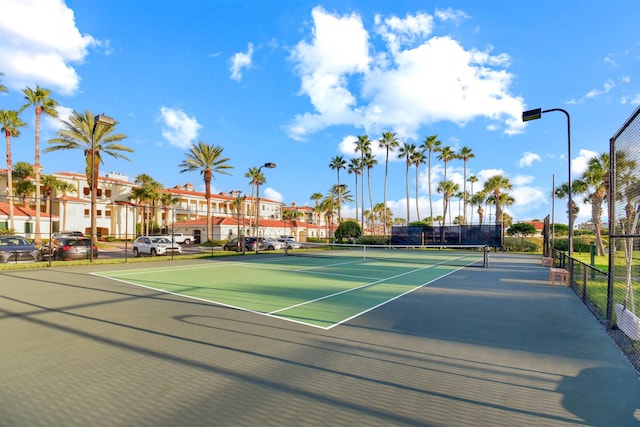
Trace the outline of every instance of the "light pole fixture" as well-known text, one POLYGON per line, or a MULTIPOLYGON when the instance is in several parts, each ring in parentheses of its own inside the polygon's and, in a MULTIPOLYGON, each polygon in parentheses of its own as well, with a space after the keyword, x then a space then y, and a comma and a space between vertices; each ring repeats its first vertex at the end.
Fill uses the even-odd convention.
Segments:
POLYGON ((522 112, 522 118, 523 122, 539 119, 541 118, 543 113, 554 112, 556 111, 564 113, 567 119, 568 163, 568 228, 568 254, 570 258, 573 253, 573 211, 572 188, 571 156, 571 134, 570 115, 566 110, 558 108, 544 110, 538 108, 522 112))
POLYGON ((256 253, 258 253, 258 223, 259 219, 260 201, 259 188, 260 190, 260 172, 264 167, 271 169, 276 168, 276 164, 272 162, 267 162, 258 168, 257 174, 256 191, 256 222, 255 227, 256 249, 256 253))
POLYGON ((91 195, 91 210, 90 215, 91 239, 90 262, 93 262, 94 256, 93 246, 96 242, 97 227, 96 226, 96 202, 97 182, 98 178, 95 172, 95 141, 95 132, 98 124, 109 126, 113 126, 115 124, 115 120, 111 117, 100 114, 95 116, 91 134, 91 189, 90 187, 91 195))

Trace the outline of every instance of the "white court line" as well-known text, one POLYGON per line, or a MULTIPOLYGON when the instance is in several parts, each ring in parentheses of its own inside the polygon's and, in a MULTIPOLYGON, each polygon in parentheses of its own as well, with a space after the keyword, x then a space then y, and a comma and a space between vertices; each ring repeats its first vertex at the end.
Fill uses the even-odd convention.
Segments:
POLYGON ((273 314, 281 312, 289 309, 296 308, 301 306, 319 301, 343 294, 374 285, 382 282, 400 277, 437 266, 439 264, 435 264, 412 270, 393 276, 376 280, 365 284, 321 297, 301 303, 297 304, 274 311, 268 313, 273 314))

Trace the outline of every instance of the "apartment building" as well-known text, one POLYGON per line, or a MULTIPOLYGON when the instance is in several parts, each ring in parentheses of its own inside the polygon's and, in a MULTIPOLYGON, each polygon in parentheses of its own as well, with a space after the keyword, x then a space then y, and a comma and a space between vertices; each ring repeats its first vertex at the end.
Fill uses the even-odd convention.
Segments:
MULTIPOLYGON (((111 172, 99 177, 96 195, 96 224, 98 237, 132 238, 148 231, 147 224, 156 225, 163 233, 180 232, 193 234, 197 241, 207 241, 207 202, 203 192, 199 191, 190 183, 160 190, 159 194, 170 194, 170 205, 163 205, 159 202, 152 204, 132 199, 132 190, 138 186, 123 174, 111 172)), ((238 234, 271 237, 286 235, 304 241, 309 237, 324 238, 335 230, 335 226, 328 227, 322 215, 313 215, 313 208, 296 206, 286 207, 280 202, 260 197, 258 207, 256 199, 243 195, 239 190, 211 195, 209 203, 210 220, 213 240, 225 240, 238 234), (291 209, 296 215, 287 214, 291 209)), ((30 239, 35 238, 35 209, 41 210, 40 232, 43 239, 47 239, 50 232, 73 230, 90 234, 91 222, 91 192, 85 174, 70 172, 58 172, 51 175, 71 185, 74 189, 63 193, 56 189, 52 190, 50 199, 44 198, 38 202, 31 196, 14 198, 13 231, 30 239)), ((7 171, 0 169, 0 229, 10 229, 7 183, 7 171)))

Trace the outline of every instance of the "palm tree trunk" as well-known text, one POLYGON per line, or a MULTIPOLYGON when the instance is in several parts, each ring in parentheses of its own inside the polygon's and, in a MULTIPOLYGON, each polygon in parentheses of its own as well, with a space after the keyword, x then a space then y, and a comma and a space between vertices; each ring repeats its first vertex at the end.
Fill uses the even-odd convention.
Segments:
POLYGON ((35 243, 38 247, 41 243, 40 211, 41 207, 40 196, 41 198, 40 189, 40 167, 39 144, 40 117, 41 115, 41 108, 38 104, 36 107, 36 116, 35 139, 35 159, 34 163, 35 179, 36 218, 35 219, 35 243))
POLYGON ((6 150, 7 172, 7 187, 9 206, 9 229, 13 232, 15 228, 14 221, 14 205, 13 194, 12 171, 11 146, 10 140, 11 134, 9 131, 5 131, 6 141, 6 150))
POLYGON ((420 221, 419 205, 418 196, 418 186, 419 188, 418 182, 419 184, 418 176, 419 168, 417 164, 416 165, 416 207, 417 217, 417 221, 420 221))
POLYGON ((429 200, 430 218, 431 224, 434 225, 433 222, 433 214, 432 199, 431 178, 431 152, 432 154, 431 150, 429 153, 428 164, 428 186, 429 200))
POLYGON ((410 209, 409 196, 410 198, 409 191, 409 165, 407 161, 406 166, 406 172, 405 176, 406 188, 407 211, 407 225, 408 227, 410 220, 409 222, 410 212, 409 214, 410 209))
POLYGON ((355 177, 355 194, 356 212, 356 222, 359 217, 358 204, 358 173, 354 173, 355 177))
MULTIPOLYGON (((373 211, 372 194, 371 190, 370 173, 370 168, 367 168, 367 172, 368 190, 370 205, 370 209, 372 213, 373 211)), ((374 228, 373 219, 372 221, 372 229, 374 228)))
POLYGON ((386 235, 387 233, 386 209, 387 191, 388 169, 389 146, 386 147, 385 170, 385 177, 383 193, 383 203, 384 207, 382 220, 383 222, 383 234, 386 235))

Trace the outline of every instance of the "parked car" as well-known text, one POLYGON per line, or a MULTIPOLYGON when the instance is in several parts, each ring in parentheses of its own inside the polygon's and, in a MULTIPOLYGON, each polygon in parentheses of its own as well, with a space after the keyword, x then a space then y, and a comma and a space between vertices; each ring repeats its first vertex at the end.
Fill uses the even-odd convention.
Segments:
POLYGON ((182 253, 182 249, 178 243, 172 243, 171 239, 163 236, 140 236, 133 242, 133 253, 135 257, 139 257, 142 254, 146 254, 152 256, 161 255, 180 254, 182 253))
POLYGON ((20 236, 12 236, 0 236, 0 263, 22 263, 42 261, 42 255, 40 250, 31 242, 25 238, 20 236))
MULTIPOLYGON (((176 243, 189 245, 191 243, 195 241, 193 235, 186 234, 182 233, 174 233, 173 236, 173 241, 176 243)), ((169 239, 171 240, 172 236, 170 234, 169 239)))
MULTIPOLYGON (((245 251, 257 251, 263 250, 270 249, 267 243, 265 238, 259 238, 257 239, 253 237, 244 237, 245 248, 244 246, 245 251)), ((223 245, 223 250, 241 251, 243 247, 238 244, 238 239, 234 238, 223 245)))
POLYGON ((290 238, 279 238, 278 241, 282 243, 284 248, 285 243, 287 249, 300 249, 304 247, 305 246, 301 243, 296 241, 290 238))
POLYGON ((265 246, 267 250, 279 250, 284 248, 284 243, 279 241, 276 239, 272 239, 266 238, 265 241, 265 246))
POLYGON ((71 236, 66 236, 62 237, 57 237, 53 238, 51 244, 43 246, 41 250, 42 256, 47 259, 51 257, 52 260, 67 260, 90 259, 93 253, 93 259, 98 258, 98 247, 94 244, 93 246, 90 238, 71 236))
POLYGON ((60 231, 58 232, 54 232, 52 235, 53 238, 60 237, 84 237, 84 234, 80 231, 60 231))

